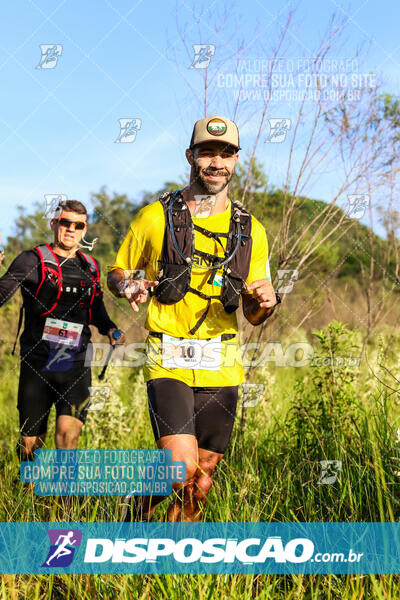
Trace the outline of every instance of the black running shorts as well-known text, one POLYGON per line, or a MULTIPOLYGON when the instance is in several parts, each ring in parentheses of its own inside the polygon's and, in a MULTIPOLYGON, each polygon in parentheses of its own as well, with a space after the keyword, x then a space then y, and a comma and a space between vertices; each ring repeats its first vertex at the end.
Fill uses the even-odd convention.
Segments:
POLYGON ((214 387, 191 387, 179 380, 168 378, 155 378, 147 382, 148 401, 150 417, 154 435, 156 440, 166 435, 187 434, 194 435, 197 439, 199 448, 223 454, 228 445, 234 422, 238 396, 238 386, 214 387))
POLYGON ((89 387, 91 383, 91 372, 90 367, 85 367, 83 361, 76 362, 66 371, 51 372, 41 371, 39 366, 33 363, 22 360, 20 374, 18 394, 18 405, 21 434, 25 436, 37 436, 46 433, 48 417, 52 406, 55 405, 57 417, 61 415, 69 415, 77 418, 84 423, 87 415, 89 401, 89 387))

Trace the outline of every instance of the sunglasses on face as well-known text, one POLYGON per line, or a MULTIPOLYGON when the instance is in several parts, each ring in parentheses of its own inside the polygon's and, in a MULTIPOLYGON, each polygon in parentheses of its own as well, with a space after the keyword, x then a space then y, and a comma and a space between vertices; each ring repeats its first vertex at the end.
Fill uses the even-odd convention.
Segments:
POLYGON ((72 224, 74 225, 76 230, 83 230, 85 227, 86 223, 82 221, 75 221, 65 218, 61 217, 57 219, 59 225, 69 228, 72 224))

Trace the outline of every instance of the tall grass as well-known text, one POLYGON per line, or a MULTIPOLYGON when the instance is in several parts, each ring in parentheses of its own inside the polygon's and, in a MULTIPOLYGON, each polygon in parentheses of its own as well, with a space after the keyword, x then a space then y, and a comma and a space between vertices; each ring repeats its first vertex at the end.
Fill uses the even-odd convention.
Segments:
MULTIPOLYGON (((339 365, 333 358, 360 355, 361 337, 335 322, 313 336, 318 357, 330 357, 330 364, 312 367, 259 369, 258 380, 267 384, 268 392, 261 403, 247 411, 246 430, 241 432, 239 411, 229 448, 218 470, 204 515, 204 521, 292 522, 297 521, 399 521, 400 438, 399 433, 399 398, 392 381, 398 377, 398 355, 400 340, 392 335, 387 348, 389 334, 384 332, 367 349, 360 366, 339 365), (343 465, 333 485, 320 485, 321 460, 340 460, 343 465)), ((219 600, 235 598, 317 599, 400 598, 400 579, 396 576, 303 576, 253 575, 67 576, 9 576, 1 579, 1 598, 57 599, 128 598, 219 600)), ((2 365, 2 374, 8 373, 0 401, 0 417, 3 427, 0 458, 0 521, 118 521, 120 516, 119 498, 82 497, 71 500, 37 496, 17 481, 18 465, 14 449, 18 436, 16 403, 17 369, 10 372, 11 361, 2 365)), ((80 447, 155 447, 148 416, 144 381, 141 370, 110 368, 106 381, 113 390, 104 410, 90 413, 80 441, 80 447)), ((157 510, 155 519, 163 519, 166 507, 165 502, 157 510)), ((48 429, 54 432, 54 414, 48 429)), ((55 447, 49 434, 47 447, 55 447)))

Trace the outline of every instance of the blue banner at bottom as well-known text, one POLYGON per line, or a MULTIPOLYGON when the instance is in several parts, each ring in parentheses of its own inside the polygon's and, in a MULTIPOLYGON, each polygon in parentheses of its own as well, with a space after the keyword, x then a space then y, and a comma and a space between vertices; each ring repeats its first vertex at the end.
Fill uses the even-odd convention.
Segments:
POLYGON ((400 574, 400 523, 114 523, 50 523, 0 523, 0 574, 11 574, 225 574, 400 574))

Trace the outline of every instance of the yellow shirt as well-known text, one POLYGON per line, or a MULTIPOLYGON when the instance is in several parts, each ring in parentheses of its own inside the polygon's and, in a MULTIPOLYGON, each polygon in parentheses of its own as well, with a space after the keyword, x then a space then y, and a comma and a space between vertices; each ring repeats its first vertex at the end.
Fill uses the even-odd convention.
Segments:
MULTIPOLYGON (((221 302, 217 299, 212 300, 207 316, 194 335, 189 333, 206 309, 208 301, 189 291, 180 302, 169 305, 158 302, 154 296, 150 298, 145 324, 146 329, 163 333, 175 337, 202 339, 216 338, 224 333, 238 334, 236 311, 230 314, 226 313, 221 302)), ((129 230, 118 252, 112 269, 134 270, 145 269, 145 279, 155 280, 160 267, 158 262, 161 258, 165 224, 164 210, 160 201, 156 201, 142 208, 131 222, 129 230)), ((237 336, 221 343, 221 366, 219 370, 211 370, 162 367, 161 340, 149 334, 148 341, 147 363, 144 368, 145 381, 159 377, 178 379, 194 387, 227 386, 238 385, 244 381, 244 375, 237 336)), ((249 273, 246 283, 270 277, 268 258, 268 245, 266 233, 262 224, 252 216, 251 233, 253 241, 249 273)), ((213 285, 206 282, 211 272, 206 266, 203 258, 195 255, 191 275, 190 286, 208 295, 219 295, 222 290, 220 282, 222 270, 218 271, 213 285)), ((228 233, 231 213, 231 201, 224 212, 204 218, 192 216, 193 223, 211 231, 228 233)), ((194 235, 196 249, 223 257, 223 250, 218 242, 195 230, 194 235)), ((225 248, 227 238, 220 238, 225 248)))

